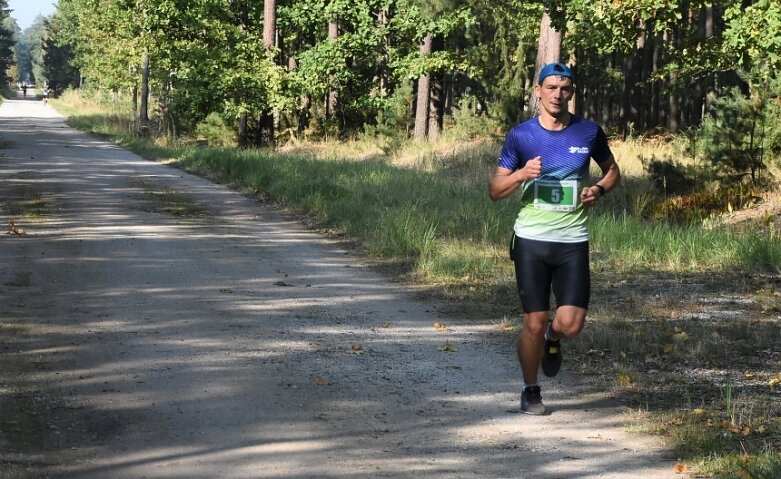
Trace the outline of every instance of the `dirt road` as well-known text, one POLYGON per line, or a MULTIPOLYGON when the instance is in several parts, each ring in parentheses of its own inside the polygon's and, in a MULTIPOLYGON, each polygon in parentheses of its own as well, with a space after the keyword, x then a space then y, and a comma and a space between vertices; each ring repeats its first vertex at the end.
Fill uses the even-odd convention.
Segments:
POLYGON ((517 415, 519 382, 512 337, 496 325, 447 318, 354 260, 346 250, 307 231, 290 218, 207 181, 140 158, 109 143, 70 129, 52 109, 34 101, 10 100, 0 106, 0 312, 0 478, 421 478, 673 478, 673 459, 660 443, 621 431, 624 412, 566 372, 544 383, 544 399, 555 411, 547 418, 517 415))

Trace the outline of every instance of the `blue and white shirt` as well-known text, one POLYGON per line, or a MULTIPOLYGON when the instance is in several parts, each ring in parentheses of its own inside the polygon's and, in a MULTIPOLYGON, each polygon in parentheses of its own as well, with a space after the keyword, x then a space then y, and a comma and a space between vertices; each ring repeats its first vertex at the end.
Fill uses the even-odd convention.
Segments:
POLYGON ((543 128, 537 116, 518 125, 508 132, 497 165, 513 171, 524 167, 527 161, 540 155, 542 164, 541 174, 537 179, 524 182, 521 186, 521 208, 513 228, 519 237, 535 240, 569 243, 588 241, 588 212, 580 202, 580 192, 589 176, 589 163, 592 158, 599 164, 609 160, 612 156, 605 133, 598 124, 572 114, 570 124, 562 130, 552 131, 543 128))

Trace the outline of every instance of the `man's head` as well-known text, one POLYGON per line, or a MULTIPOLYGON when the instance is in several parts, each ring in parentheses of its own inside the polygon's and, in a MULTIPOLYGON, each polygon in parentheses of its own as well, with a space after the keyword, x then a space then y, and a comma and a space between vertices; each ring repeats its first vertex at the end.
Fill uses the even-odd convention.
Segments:
POLYGON ((568 114, 568 104, 574 95, 573 75, 571 69, 565 65, 560 63, 553 63, 545 66, 540 70, 538 84, 534 86, 534 93, 538 97, 540 102, 539 106, 541 115, 562 119, 566 119, 568 114))
POLYGON ((562 63, 551 63, 546 65, 540 70, 538 78, 538 84, 541 85, 546 78, 552 76, 556 76, 569 78, 574 83, 574 76, 570 68, 566 65, 562 63))

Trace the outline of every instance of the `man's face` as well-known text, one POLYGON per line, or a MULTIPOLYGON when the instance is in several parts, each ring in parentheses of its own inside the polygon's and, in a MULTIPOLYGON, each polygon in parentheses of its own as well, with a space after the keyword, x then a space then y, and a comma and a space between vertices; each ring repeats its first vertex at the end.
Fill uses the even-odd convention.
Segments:
POLYGON ((574 87, 570 78, 553 75, 545 78, 542 84, 535 86, 535 92, 540 99, 541 110, 556 118, 563 113, 567 113, 567 104, 572 99, 574 92, 574 87))

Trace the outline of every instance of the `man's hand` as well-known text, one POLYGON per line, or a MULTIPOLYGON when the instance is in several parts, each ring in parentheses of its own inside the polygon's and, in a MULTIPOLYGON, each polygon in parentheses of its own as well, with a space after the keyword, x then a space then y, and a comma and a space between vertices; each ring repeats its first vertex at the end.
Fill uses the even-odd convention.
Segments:
POLYGON ((597 188, 592 186, 593 187, 584 187, 581 192, 580 198, 583 205, 587 207, 592 205, 596 202, 598 198, 597 193, 597 188))
POLYGON ((528 161, 527 161, 523 168, 515 170, 510 170, 500 166, 497 167, 494 175, 489 182, 489 197, 494 201, 502 200, 512 195, 523 182, 533 180, 539 177, 541 173, 542 165, 540 155, 528 161))
POLYGON ((534 180, 539 177, 541 172, 542 167, 541 156, 536 156, 536 157, 528 161, 522 169, 524 177, 524 181, 534 180))

